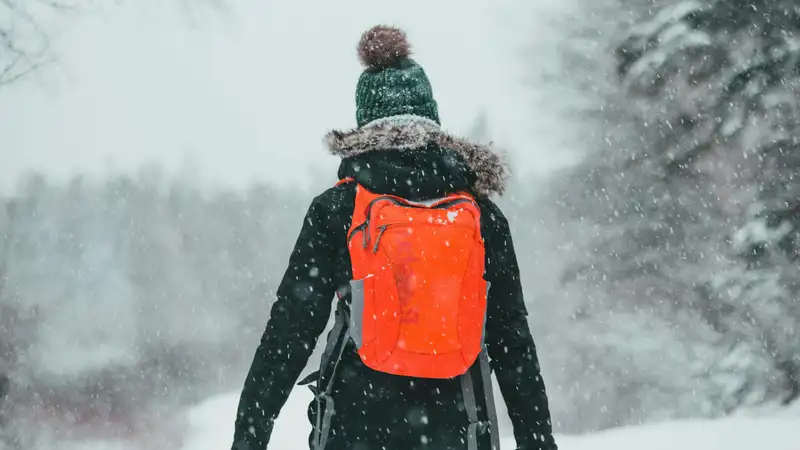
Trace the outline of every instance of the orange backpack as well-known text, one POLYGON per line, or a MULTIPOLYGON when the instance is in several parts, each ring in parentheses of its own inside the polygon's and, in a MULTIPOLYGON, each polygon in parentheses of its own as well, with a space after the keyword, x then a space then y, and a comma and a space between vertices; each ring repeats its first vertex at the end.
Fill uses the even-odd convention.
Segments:
MULTIPOLYGON (((337 318, 322 356, 320 370, 298 384, 305 385, 318 378, 317 387, 310 386, 316 397, 316 424, 314 428, 313 449, 324 450, 335 410, 332 394, 336 370, 349 340, 353 341, 361 360, 371 369, 395 375, 422 378, 460 378, 467 419, 467 442, 469 450, 478 450, 478 435, 489 432, 492 450, 500 450, 499 438, 488 357, 484 345, 484 339, 489 283, 484 279, 485 251, 481 230, 480 208, 469 193, 453 194, 434 202, 412 202, 396 196, 376 194, 357 184, 355 206, 347 238, 352 268, 349 314, 343 306, 345 296, 340 293, 337 318), (477 359, 482 386, 486 408, 486 420, 480 420, 471 369, 477 359), (329 362, 333 362, 331 374, 324 373, 329 362)), ((348 177, 336 185, 355 181, 348 177)))
POLYGON ((352 223, 348 233, 348 244, 352 265, 351 300, 349 332, 365 365, 375 370, 392 374, 425 378, 450 378, 464 374, 475 361, 482 349, 488 284, 484 279, 485 250, 481 233, 479 208, 471 194, 460 193, 426 204, 413 202, 391 195, 377 195, 358 184, 352 223))

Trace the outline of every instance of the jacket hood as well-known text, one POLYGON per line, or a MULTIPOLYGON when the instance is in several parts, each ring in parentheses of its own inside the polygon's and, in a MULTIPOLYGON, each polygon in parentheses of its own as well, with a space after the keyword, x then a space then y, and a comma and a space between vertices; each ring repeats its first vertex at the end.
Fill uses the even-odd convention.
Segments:
POLYGON ((409 191, 413 198, 435 193, 449 193, 466 189, 477 195, 486 196, 503 193, 510 170, 502 157, 487 145, 480 144, 449 134, 441 129, 435 122, 419 118, 393 117, 372 122, 360 128, 344 131, 332 130, 324 138, 330 152, 343 159, 339 172, 339 177, 352 176, 366 186, 385 183, 394 184, 395 190, 409 191))

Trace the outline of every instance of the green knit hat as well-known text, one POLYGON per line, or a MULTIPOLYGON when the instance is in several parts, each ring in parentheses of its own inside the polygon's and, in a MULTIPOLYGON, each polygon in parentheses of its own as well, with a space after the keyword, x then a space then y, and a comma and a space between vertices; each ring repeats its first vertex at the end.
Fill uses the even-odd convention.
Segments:
POLYGON ((375 120, 393 116, 406 115, 417 116, 440 123, 437 104, 433 97, 432 87, 422 67, 409 58, 411 51, 404 32, 396 28, 378 25, 365 32, 362 36, 357 48, 359 57, 365 68, 359 79, 356 90, 356 117, 359 128, 375 120))

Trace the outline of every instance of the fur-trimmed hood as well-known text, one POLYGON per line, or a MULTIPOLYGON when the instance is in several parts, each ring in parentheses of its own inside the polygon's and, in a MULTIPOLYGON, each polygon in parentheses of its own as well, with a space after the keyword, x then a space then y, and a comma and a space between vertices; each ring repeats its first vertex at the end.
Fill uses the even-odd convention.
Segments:
POLYGON ((490 146, 476 143, 446 133, 434 122, 415 117, 411 120, 396 117, 375 121, 361 128, 344 131, 334 130, 326 134, 325 141, 330 152, 342 158, 347 158, 370 152, 385 150, 399 150, 410 151, 423 150, 433 145, 455 152, 461 156, 470 169, 474 172, 476 180, 473 187, 476 193, 488 196, 494 193, 503 194, 510 171, 501 154, 493 151, 490 146))

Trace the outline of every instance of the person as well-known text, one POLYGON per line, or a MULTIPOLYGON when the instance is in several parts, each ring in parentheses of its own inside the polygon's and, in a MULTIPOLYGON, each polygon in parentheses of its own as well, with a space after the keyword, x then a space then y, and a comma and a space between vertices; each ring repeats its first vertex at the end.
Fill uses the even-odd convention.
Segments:
MULTIPOLYGON (((338 171, 339 182, 314 199, 309 207, 241 393, 235 424, 232 450, 262 450, 267 448, 275 421, 325 329, 335 302, 335 325, 329 335, 319 370, 300 382, 316 394, 307 411, 313 428, 307 444, 314 450, 498 449, 499 437, 489 372, 494 373, 512 423, 518 450, 556 450, 546 392, 528 320, 518 265, 507 219, 489 196, 503 193, 509 171, 501 156, 489 147, 444 132, 429 81, 421 66, 412 59, 405 32, 382 24, 365 31, 356 49, 364 68, 356 88, 357 129, 330 132, 324 137, 330 152, 342 158, 338 171), (447 279, 413 272, 401 274, 404 262, 392 261, 365 271, 366 259, 400 253, 404 233, 452 233, 456 227, 410 227, 414 218, 428 213, 428 220, 453 219, 466 210, 479 217, 479 240, 453 240, 481 254, 480 260, 431 263, 440 251, 451 251, 450 255, 468 254, 464 248, 454 250, 449 239, 428 239, 429 248, 407 247, 409 258, 433 273, 446 273, 454 266, 475 268, 462 280, 464 293, 452 297, 447 279), (461 321, 480 316, 475 326, 458 323, 464 358, 444 360, 444 356, 424 351, 425 338, 445 346, 444 338, 401 331, 439 321, 430 311, 451 299, 475 302, 460 304, 461 321), (378 221, 367 200, 386 200, 383 211, 403 218, 368 231, 370 218, 378 221), (404 278, 413 279, 416 287, 428 295, 411 306, 403 305, 404 278), (404 339, 414 340, 428 363, 403 362, 417 357, 404 339), (385 303, 400 296, 396 311, 387 315, 385 303), (369 347, 382 338, 390 344, 382 350, 369 347), (379 362, 393 359, 392 352, 399 353, 393 366, 379 362), (369 294, 363 293, 371 276, 374 283, 369 294), (367 343, 369 332, 381 336, 367 343), (386 278, 378 272, 395 270, 386 278), (369 307, 365 295, 375 302, 369 307)), ((463 233, 472 232, 471 222, 458 220, 463 233)), ((442 309, 441 323, 453 312, 442 309)))

